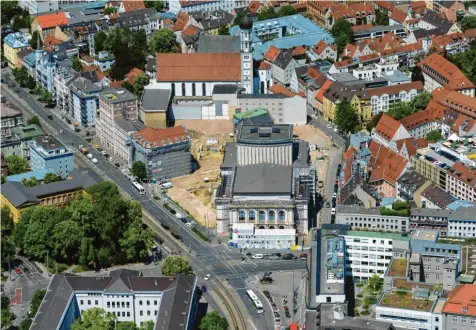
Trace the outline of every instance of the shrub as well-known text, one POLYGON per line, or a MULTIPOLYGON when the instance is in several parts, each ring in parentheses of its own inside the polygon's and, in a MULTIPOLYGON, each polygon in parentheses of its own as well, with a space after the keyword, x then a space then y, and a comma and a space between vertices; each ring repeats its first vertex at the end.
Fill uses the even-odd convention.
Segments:
POLYGON ((363 294, 359 293, 357 296, 358 298, 362 298, 363 296, 363 294))
POLYGON ((360 311, 360 315, 365 316, 370 314, 370 311, 368 309, 364 309, 361 313, 360 311))

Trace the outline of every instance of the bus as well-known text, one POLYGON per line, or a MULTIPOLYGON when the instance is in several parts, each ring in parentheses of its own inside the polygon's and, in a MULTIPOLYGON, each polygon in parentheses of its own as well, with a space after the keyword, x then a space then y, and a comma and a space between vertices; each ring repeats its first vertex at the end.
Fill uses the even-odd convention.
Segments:
POLYGON ((133 183, 132 181, 132 185, 138 190, 141 195, 144 195, 145 194, 145 190, 144 187, 143 187, 138 183, 134 181, 133 183))
POLYGON ((260 301, 256 295, 252 290, 246 290, 246 294, 247 296, 253 304, 259 314, 263 313, 264 311, 262 303, 260 301))

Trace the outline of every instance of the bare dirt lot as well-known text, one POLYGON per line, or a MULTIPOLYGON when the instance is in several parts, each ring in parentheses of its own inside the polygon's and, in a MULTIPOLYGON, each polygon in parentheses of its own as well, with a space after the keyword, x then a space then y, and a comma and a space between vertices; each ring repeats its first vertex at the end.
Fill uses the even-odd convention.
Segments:
POLYGON ((309 125, 302 125, 293 127, 294 133, 298 135, 302 139, 309 142, 311 144, 317 145, 321 148, 328 147, 329 141, 330 143, 330 138, 322 132, 313 126, 309 125))
POLYGON ((229 120, 194 120, 188 119, 190 120, 178 120, 175 122, 175 126, 184 126, 188 130, 199 132, 203 134, 212 135, 228 134, 233 132, 233 123, 229 120))
POLYGON ((220 184, 220 167, 223 157, 223 144, 230 140, 228 133, 215 134, 210 135, 195 131, 189 129, 189 133, 192 138, 192 153, 198 161, 200 168, 192 174, 172 179, 174 186, 168 192, 169 197, 176 201, 200 223, 206 225, 206 216, 208 213, 208 226, 212 227, 216 227, 216 220, 215 207, 211 204, 213 191, 220 184))

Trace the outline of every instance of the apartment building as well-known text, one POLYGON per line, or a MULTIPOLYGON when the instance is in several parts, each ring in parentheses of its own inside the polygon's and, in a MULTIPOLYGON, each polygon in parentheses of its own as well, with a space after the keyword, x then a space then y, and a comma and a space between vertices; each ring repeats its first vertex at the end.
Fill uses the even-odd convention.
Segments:
POLYGON ((391 262, 394 253, 398 253, 404 256, 410 249, 410 237, 406 235, 373 232, 369 231, 347 231, 345 236, 346 250, 346 262, 345 275, 352 276, 354 281, 366 280, 376 274, 383 278, 384 274, 391 262))
POLYGON ((451 34, 434 37, 431 41, 431 47, 435 49, 435 51, 441 55, 453 55, 464 52, 470 48, 470 44, 476 37, 476 29, 470 29, 463 32, 459 32, 451 34))
POLYGON ((441 188, 446 190, 447 182, 447 174, 449 169, 454 165, 457 158, 443 150, 430 147, 418 149, 416 154, 411 159, 412 164, 417 172, 418 172, 441 188))
POLYGON ((452 211, 448 210, 443 210, 423 208, 412 208, 410 215, 410 230, 430 230, 439 232, 439 235, 444 236, 448 236, 448 220, 452 213, 452 211))
POLYGON ((416 171, 412 170, 405 173, 397 180, 396 187, 397 192, 396 197, 400 200, 405 201, 409 201, 414 200, 414 195, 424 186, 428 186, 429 184, 427 179, 422 175, 416 171))
POLYGON ((409 231, 409 216, 404 216, 390 215, 390 211, 386 213, 379 208, 365 208, 364 206, 354 205, 338 205, 336 209, 336 218, 335 223, 338 224, 349 225, 354 230, 361 230, 363 229, 375 231, 386 231, 402 233, 409 231))
POLYGON ((476 286, 469 284, 464 284, 456 286, 449 295, 443 307, 442 312, 445 316, 444 321, 444 327, 441 329, 447 329, 470 330, 476 328, 476 314, 474 302, 474 298, 476 294, 476 286))
POLYGON ((476 98, 460 93, 456 91, 449 91, 446 89, 441 88, 433 92, 433 100, 436 102, 449 109, 457 111, 471 118, 476 119, 476 98))
POLYGON ((52 169, 58 173, 63 178, 67 177, 74 169, 74 153, 67 148, 53 136, 42 136, 34 139, 33 143, 29 146, 30 150, 30 166, 33 171, 48 169, 52 169))
POLYGON ((476 207, 461 207, 456 210, 452 212, 448 219, 448 236, 457 237, 476 237, 476 207))
POLYGON ((423 82, 418 81, 407 83, 383 87, 373 88, 367 90, 367 95, 370 99, 371 107, 373 116, 381 112, 387 112, 391 106, 395 103, 400 102, 408 102, 410 101, 424 90, 423 82))
POLYGON ((12 134, 11 131, 12 128, 23 125, 23 115, 20 110, 14 109, 3 103, 2 103, 0 111, 1 111, 1 132, 2 136, 9 136, 12 134))
POLYGON ((440 130, 442 121, 445 113, 446 107, 432 100, 428 104, 425 110, 422 110, 415 113, 400 120, 400 121, 407 130, 412 137, 416 139, 425 138, 428 133, 435 130, 440 130))
POLYGON ((70 84, 70 94, 71 114, 77 123, 84 127, 94 126, 96 123, 96 116, 99 105, 98 95, 102 90, 102 86, 97 83, 93 83, 89 80, 81 77, 77 79, 70 84))
POLYGON ((472 167, 468 167, 463 164, 455 162, 451 168, 448 171, 446 178, 446 190, 452 195, 459 199, 466 200, 470 202, 476 201, 476 170, 472 167))
POLYGON ((379 144, 391 150, 396 153, 398 153, 397 141, 410 138, 411 137, 409 133, 402 124, 390 116, 384 113, 378 123, 374 130, 371 131, 372 139, 379 144))
POLYGON ((18 61, 19 61, 18 54, 21 51, 25 49, 31 49, 30 43, 31 35, 20 32, 11 33, 5 36, 3 46, 3 53, 8 63, 11 68, 20 68, 18 61))
POLYGON ((125 89, 105 88, 99 95, 99 117, 96 121, 96 132, 101 144, 122 160, 128 163, 131 158, 130 152, 128 144, 129 138, 129 133, 138 130, 131 125, 135 124, 140 125, 137 121, 138 117, 138 105, 137 98, 131 93, 125 89))
POLYGON ((436 89, 444 87, 448 90, 452 90, 474 98, 475 96, 475 87, 472 83, 457 66, 446 59, 442 56, 436 53, 432 53, 420 62, 417 64, 421 69, 424 78, 426 91, 431 92, 436 89))

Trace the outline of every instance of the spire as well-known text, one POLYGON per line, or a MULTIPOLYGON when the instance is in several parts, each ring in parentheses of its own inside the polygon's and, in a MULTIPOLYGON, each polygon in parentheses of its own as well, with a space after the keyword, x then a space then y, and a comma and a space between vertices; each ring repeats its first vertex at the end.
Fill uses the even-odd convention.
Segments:
POLYGON ((37 48, 35 49, 40 50, 41 50, 40 41, 40 35, 41 34, 37 33, 37 48))

